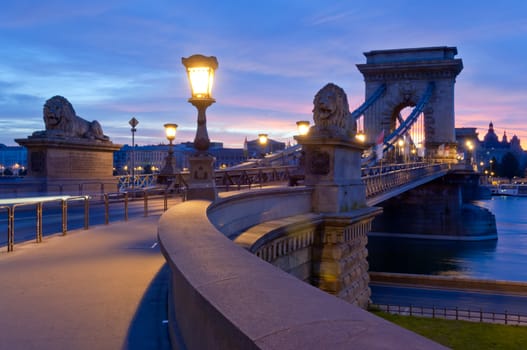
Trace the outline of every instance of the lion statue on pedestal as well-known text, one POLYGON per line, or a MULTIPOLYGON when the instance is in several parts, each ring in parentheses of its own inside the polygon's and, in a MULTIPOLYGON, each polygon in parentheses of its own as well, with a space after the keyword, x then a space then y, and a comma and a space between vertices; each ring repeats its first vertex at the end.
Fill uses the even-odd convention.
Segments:
POLYGON ((348 138, 353 136, 356 132, 356 123, 352 119, 346 95, 343 89, 332 83, 328 83, 315 95, 314 99, 313 118, 315 123, 314 130, 316 134, 333 137, 344 137, 348 138))
POLYGON ((54 96, 46 101, 43 108, 43 118, 45 123, 46 131, 40 132, 37 136, 59 137, 82 138, 92 140, 109 141, 109 137, 103 134, 102 128, 97 120, 90 122, 76 115, 74 108, 68 100, 61 96, 54 96))

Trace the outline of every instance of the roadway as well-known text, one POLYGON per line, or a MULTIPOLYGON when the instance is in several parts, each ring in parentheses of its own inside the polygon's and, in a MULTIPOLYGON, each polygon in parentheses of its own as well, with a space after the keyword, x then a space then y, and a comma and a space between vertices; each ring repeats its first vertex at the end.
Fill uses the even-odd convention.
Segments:
POLYGON ((466 309, 470 309, 476 311, 482 310, 488 312, 504 313, 506 312, 527 315, 527 296, 495 293, 483 292, 476 292, 446 289, 438 289, 402 286, 370 283, 372 293, 371 297, 373 304, 378 304, 408 306, 415 306, 445 308, 455 309, 456 307, 466 309))

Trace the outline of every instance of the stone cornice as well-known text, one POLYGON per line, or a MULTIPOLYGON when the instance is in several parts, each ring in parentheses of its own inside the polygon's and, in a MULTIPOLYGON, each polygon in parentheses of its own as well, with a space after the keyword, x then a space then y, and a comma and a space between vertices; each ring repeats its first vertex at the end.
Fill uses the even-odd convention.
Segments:
POLYGON ((49 148, 66 148, 80 150, 91 150, 113 152, 122 148, 122 145, 118 144, 114 144, 111 142, 94 141, 85 139, 65 138, 47 138, 29 137, 25 139, 15 139, 15 142, 27 148, 29 147, 34 148, 44 147, 49 148))
POLYGON ((383 63, 379 64, 357 64, 356 66, 363 75, 366 81, 378 81, 401 80, 423 80, 446 79, 454 79, 460 73, 463 68, 462 59, 454 59, 452 60, 438 60, 430 61, 408 62, 383 63))

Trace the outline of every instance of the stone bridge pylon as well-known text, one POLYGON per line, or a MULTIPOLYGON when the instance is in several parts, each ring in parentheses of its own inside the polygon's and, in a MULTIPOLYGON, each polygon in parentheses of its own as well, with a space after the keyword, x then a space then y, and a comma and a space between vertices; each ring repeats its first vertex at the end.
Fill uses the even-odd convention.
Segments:
POLYGON ((418 107, 421 100, 426 102, 422 108, 424 128, 424 145, 426 157, 437 157, 439 145, 449 146, 449 153, 442 156, 446 158, 455 158, 456 154, 454 98, 454 87, 456 78, 463 68, 462 60, 455 57, 457 53, 457 47, 443 47, 416 48, 372 51, 364 53, 367 59, 366 63, 357 65, 365 80, 365 100, 376 94, 384 84, 384 92, 364 113, 364 131, 369 142, 374 142, 384 129, 384 135, 391 135, 396 129, 396 122, 402 109, 408 107, 418 107), (430 89, 431 95, 425 96, 430 89))

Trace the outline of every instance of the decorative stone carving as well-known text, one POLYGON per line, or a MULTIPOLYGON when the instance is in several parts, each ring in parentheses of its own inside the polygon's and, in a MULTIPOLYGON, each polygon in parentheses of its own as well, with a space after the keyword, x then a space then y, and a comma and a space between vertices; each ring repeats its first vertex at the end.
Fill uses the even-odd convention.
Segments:
POLYGON ((352 137, 356 130, 356 122, 352 120, 346 95, 343 89, 332 83, 328 83, 315 95, 314 100, 313 117, 315 124, 313 128, 316 134, 331 137, 352 137))
POLYGON ((68 100, 61 96, 55 96, 47 100, 43 108, 43 117, 45 124, 46 130, 34 132, 32 137, 45 138, 77 138, 98 141, 102 141, 109 142, 109 137, 103 134, 102 128, 98 121, 88 121, 76 115, 74 108, 68 100))
POLYGON ((328 152, 314 151, 311 158, 310 168, 311 174, 321 175, 325 175, 329 174, 330 170, 330 156, 328 152))

